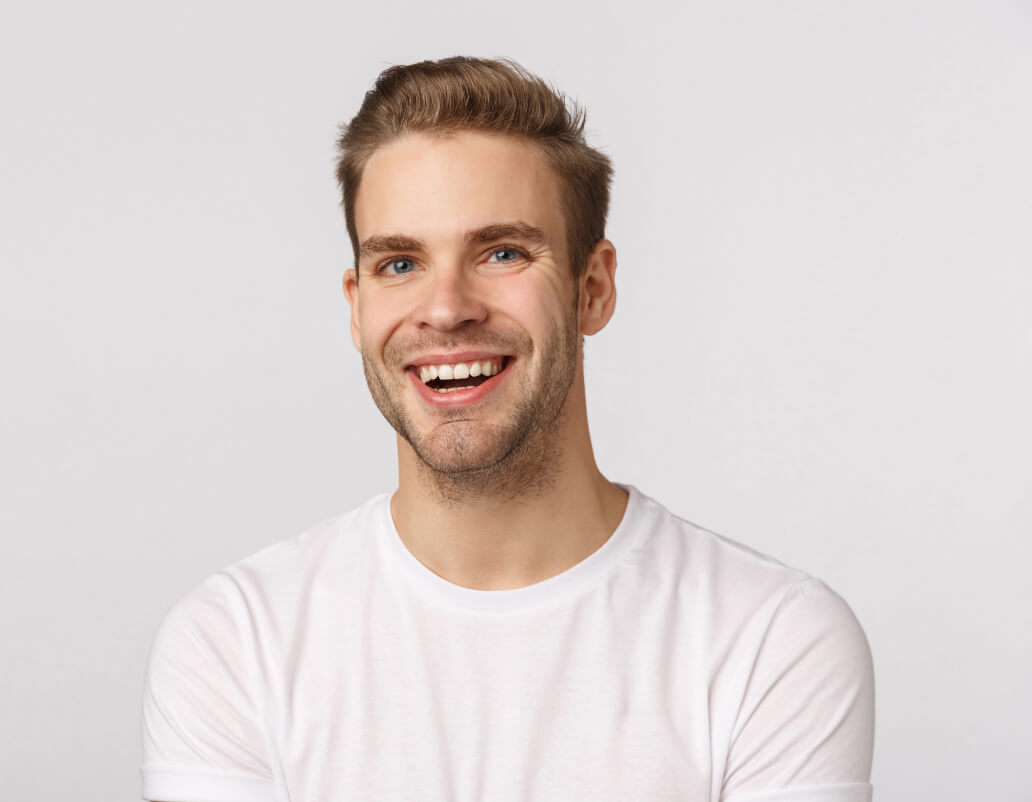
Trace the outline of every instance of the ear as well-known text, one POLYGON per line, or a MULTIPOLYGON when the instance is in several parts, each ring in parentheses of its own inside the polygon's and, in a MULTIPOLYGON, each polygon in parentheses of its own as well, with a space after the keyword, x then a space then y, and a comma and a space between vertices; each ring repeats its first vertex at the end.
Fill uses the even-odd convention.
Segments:
POLYGON ((589 256, 584 271, 579 280, 579 326, 581 334, 592 335, 602 330, 609 321, 615 309, 616 297, 615 274, 617 263, 615 247, 608 239, 602 239, 596 245, 589 256))
POLYGON ((353 341, 356 349, 361 350, 360 323, 358 281, 358 276, 355 269, 349 269, 344 273, 343 282, 343 289, 351 310, 351 317, 350 328, 353 341))

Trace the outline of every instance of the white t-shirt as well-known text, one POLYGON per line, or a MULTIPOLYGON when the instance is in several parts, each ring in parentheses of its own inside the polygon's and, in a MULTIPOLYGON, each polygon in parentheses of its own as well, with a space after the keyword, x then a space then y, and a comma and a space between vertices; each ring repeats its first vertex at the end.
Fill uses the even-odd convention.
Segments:
POLYGON ((153 646, 143 701, 143 797, 178 802, 437 802, 689 800, 693 802, 869 802, 873 731, 873 670, 866 637, 846 603, 818 580, 676 517, 632 487, 622 523, 602 548, 560 575, 522 589, 482 592, 454 585, 429 571, 405 547, 392 522, 387 494, 238 563, 210 578, 168 612, 153 646))

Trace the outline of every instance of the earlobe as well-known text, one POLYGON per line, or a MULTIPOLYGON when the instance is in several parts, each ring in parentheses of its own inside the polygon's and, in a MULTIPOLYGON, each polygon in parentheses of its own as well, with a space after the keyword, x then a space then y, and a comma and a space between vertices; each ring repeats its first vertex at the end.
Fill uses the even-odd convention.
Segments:
POLYGON ((580 295, 580 332, 590 336, 602 330, 611 318, 615 308, 616 297, 615 272, 617 264, 615 247, 608 239, 599 240, 589 256, 579 283, 580 295))
POLYGON ((351 317, 350 328, 353 341, 356 349, 361 351, 360 321, 358 283, 358 278, 357 271, 352 268, 344 272, 343 283, 343 289, 351 310, 351 317))

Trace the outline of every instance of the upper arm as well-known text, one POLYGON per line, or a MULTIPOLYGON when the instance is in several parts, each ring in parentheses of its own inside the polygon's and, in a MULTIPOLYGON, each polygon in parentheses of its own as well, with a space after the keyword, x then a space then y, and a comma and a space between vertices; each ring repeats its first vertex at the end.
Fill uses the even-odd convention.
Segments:
POLYGON ((215 577, 181 602, 165 617, 152 647, 145 683, 142 710, 143 764, 140 771, 145 799, 191 801, 218 798, 271 799, 272 774, 253 645, 249 640, 246 612, 239 598, 234 597, 235 586, 225 577, 215 577))
POLYGON ((734 728, 721 797, 726 802, 761 800, 849 802, 869 800, 874 726, 874 681, 872 657, 864 632, 846 602, 818 580, 807 578, 791 588, 775 612, 755 659, 734 728))

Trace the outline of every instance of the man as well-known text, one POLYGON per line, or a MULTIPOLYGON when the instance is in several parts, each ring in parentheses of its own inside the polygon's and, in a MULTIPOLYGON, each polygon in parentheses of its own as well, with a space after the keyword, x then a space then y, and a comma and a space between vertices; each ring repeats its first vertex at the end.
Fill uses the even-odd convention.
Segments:
POLYGON ((153 800, 333 800, 663 800, 854 802, 870 799, 874 682, 866 639, 847 605, 819 581, 677 518, 632 487, 612 484, 596 468, 587 426, 581 339, 604 328, 614 311, 616 250, 603 236, 611 170, 608 160, 583 141, 583 116, 541 81, 511 63, 457 58, 385 70, 342 136, 339 176, 356 265, 343 278, 355 339, 374 401, 398 433, 399 489, 215 574, 167 616, 153 648, 144 701, 144 797, 153 800))

